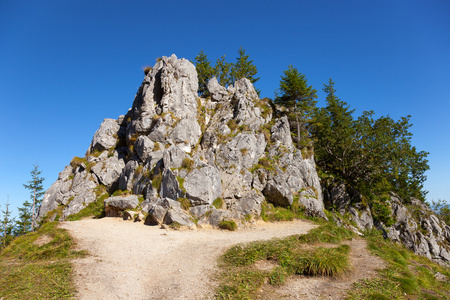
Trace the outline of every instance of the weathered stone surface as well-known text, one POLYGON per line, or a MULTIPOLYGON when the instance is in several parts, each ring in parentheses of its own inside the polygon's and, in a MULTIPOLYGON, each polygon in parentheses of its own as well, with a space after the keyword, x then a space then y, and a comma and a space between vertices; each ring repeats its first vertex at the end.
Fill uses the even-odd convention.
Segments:
POLYGON ((291 151, 295 148, 294 147, 291 136, 289 121, 286 115, 278 119, 274 126, 272 126, 271 131, 271 139, 278 147, 282 146, 283 147, 287 149, 285 150, 291 151))
POLYGON ((248 125, 252 129, 258 129, 264 124, 265 120, 261 116, 261 109, 255 105, 255 100, 259 98, 253 86, 247 78, 243 78, 235 82, 234 91, 231 102, 232 102, 234 111, 234 119, 237 121, 238 125, 248 125))
POLYGON ((139 165, 137 161, 133 160, 129 160, 126 165, 124 169, 123 169, 119 179, 119 189, 122 190, 132 190, 133 188, 133 184, 134 174, 136 169, 139 165))
POLYGON ((267 200, 277 205, 283 206, 287 206, 292 205, 293 201, 293 195, 290 189, 285 180, 284 176, 272 176, 268 181, 265 186, 264 190, 262 191, 267 200))
POLYGON ((182 209, 173 207, 173 208, 168 209, 168 210, 164 218, 164 219, 163 223, 169 225, 174 224, 175 226, 179 226, 192 228, 195 227, 195 223, 192 221, 191 216, 185 213, 182 209))
POLYGON ((154 142, 149 138, 146 136, 143 135, 139 136, 135 143, 134 148, 138 156, 142 162, 146 162, 149 157, 150 157, 152 152, 154 148, 154 142))
POLYGON ((178 144, 182 144, 182 143, 186 144, 189 151, 185 151, 190 153, 190 146, 198 143, 202 132, 200 127, 195 117, 191 117, 189 118, 185 118, 179 121, 175 126, 171 134, 171 137, 174 142, 178 144))
POLYGON ((318 200, 317 190, 310 188, 311 189, 303 190, 300 194, 299 199, 299 203, 303 205, 306 208, 305 213, 306 215, 322 217, 322 218, 327 219, 323 210, 323 202, 318 200))
POLYGON ((220 172, 214 167, 209 165, 199 169, 195 169, 185 177, 184 186, 188 199, 190 199, 193 205, 197 205, 212 204, 215 199, 221 196, 222 192, 221 183, 220 172))
POLYGON ((175 146, 171 146, 171 147, 164 151, 163 153, 163 157, 164 167, 169 169, 174 168, 180 168, 182 165, 183 160, 188 157, 179 147, 175 146))
POLYGON ((176 200, 177 199, 184 196, 182 191, 179 187, 179 183, 176 177, 170 169, 165 169, 163 172, 163 179, 161 185, 161 189, 160 193, 161 197, 165 197, 176 200))
POLYGON ((109 158, 102 162, 99 162, 92 167, 91 170, 96 176, 101 184, 105 185, 110 191, 111 187, 112 189, 118 188, 114 185, 118 184, 118 181, 123 169, 125 166, 123 159, 117 159, 119 158, 114 156, 109 158))
POLYGON ((117 136, 119 128, 120 127, 116 120, 110 119, 104 119, 99 129, 95 133, 91 143, 90 149, 91 151, 98 150, 102 151, 103 150, 107 150, 115 146, 117 141, 117 136))
POLYGON ((236 200, 231 208, 231 211, 236 212, 238 216, 245 216, 249 215, 256 216, 260 216, 261 212, 261 204, 265 199, 263 195, 259 194, 254 190, 244 195, 236 200))
POLYGON ((229 101, 230 99, 230 94, 225 87, 221 86, 218 82, 217 78, 213 76, 208 82, 207 87, 209 94, 210 94, 213 101, 219 101, 217 102, 225 101, 229 101))
POLYGON ((122 217, 123 212, 126 210, 130 209, 134 209, 138 206, 139 202, 138 197, 135 195, 130 195, 125 197, 121 196, 117 196, 111 197, 105 200, 104 204, 105 208, 105 215, 108 217, 122 217))

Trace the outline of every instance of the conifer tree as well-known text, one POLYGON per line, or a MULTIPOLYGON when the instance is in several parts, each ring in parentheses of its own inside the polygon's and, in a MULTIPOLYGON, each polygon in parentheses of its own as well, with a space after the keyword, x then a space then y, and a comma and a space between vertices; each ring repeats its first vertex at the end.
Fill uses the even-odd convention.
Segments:
POLYGON ((289 118, 294 119, 297 128, 296 132, 298 145, 301 147, 300 143, 303 137, 308 135, 307 132, 307 124, 310 120, 317 101, 313 99, 317 99, 316 90, 311 86, 309 86, 305 75, 301 73, 291 65, 289 65, 287 70, 283 72, 284 76, 281 77, 279 89, 276 92, 275 103, 282 106, 286 107, 289 113, 289 118))
POLYGON ((1 240, 0 245, 1 248, 4 248, 9 245, 9 243, 13 240, 14 236, 13 237, 14 225, 15 221, 11 216, 11 212, 9 209, 9 200, 7 200, 5 207, 5 209, 1 211, 2 215, 2 217, 0 221, 0 236, 1 240))
POLYGON ((19 218, 16 222, 15 235, 17 236, 22 235, 30 231, 31 231, 32 219, 32 205, 29 201, 25 200, 22 207, 18 208, 19 214, 19 218))
POLYGON ((231 71, 231 80, 233 83, 239 79, 246 78, 250 80, 253 84, 261 78, 255 76, 257 73, 257 69, 252 60, 249 60, 249 55, 245 55, 245 49, 241 46, 238 51, 238 56, 236 60, 236 63, 232 66, 231 71))
POLYGON ((39 208, 42 201, 42 198, 44 194, 43 183, 45 179, 44 177, 40 177, 41 172, 38 168, 38 165, 33 165, 33 170, 31 171, 31 175, 32 179, 23 185, 26 189, 30 190, 30 198, 32 206, 31 212, 32 220, 31 228, 33 231, 36 227, 36 213, 39 208))
POLYGON ((205 54, 202 49, 199 54, 195 57, 195 64, 198 77, 198 85, 199 83, 198 94, 201 96, 207 96, 208 91, 207 88, 208 81, 214 76, 214 69, 211 65, 210 61, 208 59, 206 54, 205 54))
POLYGON ((217 59, 214 69, 214 75, 217 79, 220 85, 227 87, 235 83, 232 81, 231 72, 233 65, 232 63, 228 63, 226 60, 226 56, 224 54, 221 58, 217 59))

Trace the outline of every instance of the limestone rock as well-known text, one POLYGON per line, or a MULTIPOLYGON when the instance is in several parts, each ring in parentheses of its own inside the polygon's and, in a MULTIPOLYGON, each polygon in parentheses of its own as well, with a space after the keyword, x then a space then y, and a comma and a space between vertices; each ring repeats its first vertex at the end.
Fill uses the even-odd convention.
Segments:
POLYGON ((272 176, 272 178, 268 180, 263 191, 262 191, 267 200, 277 205, 283 206, 287 206, 292 205, 293 201, 293 195, 286 182, 284 176, 272 176))
POLYGON ((96 131, 92 140, 90 148, 91 152, 95 150, 101 150, 99 151, 107 150, 115 146, 117 141, 117 135, 120 127, 116 120, 110 119, 105 119, 100 126, 100 128, 96 131))
POLYGON ((197 205, 212 204, 215 199, 221 196, 222 192, 220 174, 218 170, 212 166, 208 165, 199 169, 195 169, 185 177, 184 186, 186 193, 188 199, 190 199, 193 205, 197 205))
POLYGON ((139 202, 138 197, 135 195, 131 195, 125 197, 119 196, 111 197, 105 200, 104 204, 105 206, 105 215, 108 217, 122 217, 122 213, 126 210, 130 209, 134 209, 138 206, 139 202))
POLYGON ((212 100, 217 102, 226 101, 230 100, 230 96, 229 93, 226 88, 220 85, 216 77, 212 77, 208 82, 207 87, 208 91, 211 96, 212 100))
POLYGON ((125 166, 123 159, 117 159, 119 158, 114 156, 109 158, 108 158, 103 162, 99 162, 92 167, 91 169, 98 179, 100 183, 107 187, 108 190, 114 189, 115 185, 118 184, 118 181, 123 169, 125 166))
POLYGON ((152 152, 154 148, 154 142, 149 138, 146 136, 142 135, 140 136, 139 136, 135 143, 135 144, 134 148, 138 156, 142 162, 146 162, 149 157, 150 157, 152 152))
POLYGON ((182 209, 178 208, 169 208, 165 216, 163 223, 169 225, 174 224, 175 226, 179 226, 192 228, 195 227, 195 223, 191 219, 192 217, 185 213, 182 209))

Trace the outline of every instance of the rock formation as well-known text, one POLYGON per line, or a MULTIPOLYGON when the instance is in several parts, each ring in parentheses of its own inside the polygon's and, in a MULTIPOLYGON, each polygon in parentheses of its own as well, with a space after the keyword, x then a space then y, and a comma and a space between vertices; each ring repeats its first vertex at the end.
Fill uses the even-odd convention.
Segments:
POLYGON ((363 204, 357 191, 341 183, 333 185, 325 191, 326 197, 326 203, 334 213, 335 220, 338 224, 361 234, 365 230, 369 230, 374 227, 385 232, 385 237, 402 244, 407 248, 419 255, 424 256, 444 266, 450 266, 450 227, 443 221, 438 219, 434 212, 425 204, 418 199, 412 198, 408 201, 403 200, 397 195, 392 192, 389 196, 389 203, 391 211, 391 215, 395 222, 392 226, 386 227, 383 223, 374 221, 369 207, 363 204), (345 224, 345 219, 349 220, 351 224, 345 224))
POLYGON ((269 104, 259 98, 251 82, 244 78, 227 88, 220 86, 215 79, 210 80, 208 86, 210 98, 199 98, 197 94, 198 84, 195 66, 188 61, 172 55, 161 59, 146 75, 136 95, 131 109, 117 120, 105 119, 95 133, 90 146, 84 158, 75 158, 60 174, 58 179, 45 194, 39 213, 39 219, 46 217, 52 219, 59 213, 62 219, 81 211, 91 203, 98 201, 104 201, 106 215, 145 218, 145 224, 172 224, 190 227, 210 225, 217 226, 224 220, 234 220, 240 226, 260 216, 262 203, 267 201, 280 206, 290 206, 296 201, 305 207, 306 214, 326 218, 323 209, 322 193, 313 155, 306 156, 293 145, 287 117, 275 113, 269 104))

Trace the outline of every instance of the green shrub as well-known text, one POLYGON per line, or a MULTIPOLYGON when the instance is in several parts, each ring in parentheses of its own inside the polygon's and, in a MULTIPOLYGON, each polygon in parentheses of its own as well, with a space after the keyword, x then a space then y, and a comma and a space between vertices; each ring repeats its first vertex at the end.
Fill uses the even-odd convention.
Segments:
POLYGON ((220 197, 218 198, 216 198, 213 202, 213 206, 218 209, 221 209, 222 208, 224 203, 222 198, 220 197))
POLYGON ((156 174, 158 175, 153 175, 152 184, 153 188, 155 188, 159 193, 161 185, 163 178, 161 171, 160 173, 156 174))
POLYGON ((232 220, 224 220, 219 223, 219 228, 224 229, 230 230, 231 231, 235 231, 237 228, 237 224, 232 220))
POLYGON ((191 159, 187 157, 185 157, 182 162, 182 163, 181 167, 188 170, 188 172, 191 172, 193 170, 194 166, 194 161, 191 159))
POLYGON ((189 210, 190 206, 191 208, 191 203, 189 199, 185 198, 178 198, 177 201, 180 202, 181 208, 185 210, 189 210))

